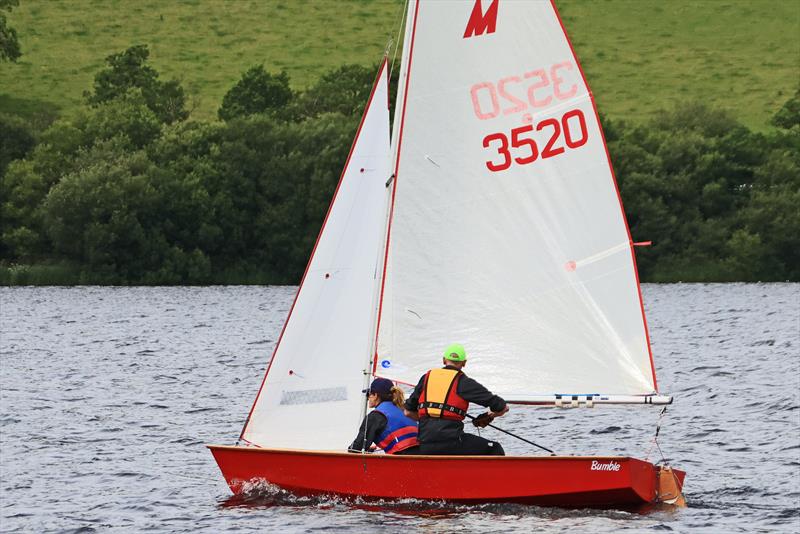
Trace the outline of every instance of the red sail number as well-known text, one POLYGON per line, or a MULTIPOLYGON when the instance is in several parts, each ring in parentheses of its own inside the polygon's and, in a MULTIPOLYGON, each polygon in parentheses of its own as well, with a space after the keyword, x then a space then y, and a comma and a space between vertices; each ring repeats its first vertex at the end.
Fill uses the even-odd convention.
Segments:
POLYGON ((494 163, 490 161, 485 162, 488 169, 493 172, 497 172, 508 169, 511 164, 511 156, 508 150, 508 139, 503 133, 494 133, 486 136, 483 141, 483 147, 488 148, 493 140, 500 141, 500 145, 497 149, 498 154, 502 155, 504 160, 500 163, 494 163))
POLYGON ((569 149, 576 149, 586 144, 588 137, 588 132, 584 115, 581 110, 575 109, 564 114, 560 121, 554 118, 548 118, 538 123, 535 128, 532 124, 511 129, 511 141, 504 133, 498 132, 487 135, 483 140, 483 148, 493 148, 500 157, 485 162, 487 168, 494 173, 506 170, 511 167, 512 161, 520 165, 531 164, 539 158, 545 159, 556 156, 565 152, 565 146, 556 146, 563 130, 564 136, 564 142, 569 149), (538 132, 548 130, 549 137, 541 153, 532 135, 534 130, 538 132), (513 155, 510 149, 515 149, 513 155))
POLYGON ((511 134, 511 143, 514 148, 528 147, 529 154, 524 157, 515 157, 513 160, 522 165, 531 163, 537 159, 538 155, 538 148, 535 142, 532 138, 525 138, 520 136, 534 130, 532 125, 528 125, 512 129, 511 134))

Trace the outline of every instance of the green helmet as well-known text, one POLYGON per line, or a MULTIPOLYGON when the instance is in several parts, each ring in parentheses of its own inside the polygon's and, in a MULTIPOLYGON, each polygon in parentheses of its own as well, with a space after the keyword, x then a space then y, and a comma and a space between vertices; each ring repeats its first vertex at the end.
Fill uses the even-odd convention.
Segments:
POLYGON ((459 344, 451 344, 446 348, 442 357, 446 360, 457 362, 465 362, 467 358, 465 350, 463 346, 459 344))

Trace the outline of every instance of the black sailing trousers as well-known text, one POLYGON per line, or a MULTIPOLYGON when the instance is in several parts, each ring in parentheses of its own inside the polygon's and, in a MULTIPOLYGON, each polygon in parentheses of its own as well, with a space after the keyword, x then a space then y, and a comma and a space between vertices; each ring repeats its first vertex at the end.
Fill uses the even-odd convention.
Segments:
POLYGON ((493 455, 504 456, 505 452, 501 445, 497 442, 490 441, 482 437, 465 433, 460 436, 458 440, 441 442, 428 442, 420 444, 418 454, 427 455, 493 455))

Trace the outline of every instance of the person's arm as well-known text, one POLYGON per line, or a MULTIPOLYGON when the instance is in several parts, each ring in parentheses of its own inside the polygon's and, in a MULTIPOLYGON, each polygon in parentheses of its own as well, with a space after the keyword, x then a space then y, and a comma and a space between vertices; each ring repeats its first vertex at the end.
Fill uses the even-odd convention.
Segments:
POLYGON ((482 385, 473 379, 463 374, 459 381, 458 394, 467 401, 489 408, 491 417, 497 417, 505 414, 508 410, 508 406, 504 399, 492 393, 482 385))
POLYGON ((353 452, 361 452, 365 450, 369 450, 373 443, 376 443, 377 437, 382 433, 386 426, 387 420, 384 414, 375 409, 366 416, 362 422, 356 437, 352 444, 348 447, 348 451, 353 452))
POLYGON ((404 412, 406 416, 415 420, 418 420, 418 414, 419 398, 421 395, 424 385, 425 376, 423 375, 412 393, 406 401, 404 407, 404 412))

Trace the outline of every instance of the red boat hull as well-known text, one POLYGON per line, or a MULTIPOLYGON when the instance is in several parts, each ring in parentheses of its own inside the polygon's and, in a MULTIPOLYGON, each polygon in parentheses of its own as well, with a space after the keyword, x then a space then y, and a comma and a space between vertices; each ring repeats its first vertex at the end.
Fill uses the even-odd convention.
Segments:
MULTIPOLYGON (((638 505, 660 501, 657 493, 659 468, 651 463, 626 457, 402 456, 219 446, 209 446, 231 490, 236 494, 246 491, 248 483, 265 481, 300 496, 333 495, 347 498, 380 499, 410 498, 467 503, 505 502, 566 507, 606 507, 638 505)), ((679 489, 683 486, 684 472, 673 470, 679 489)))

